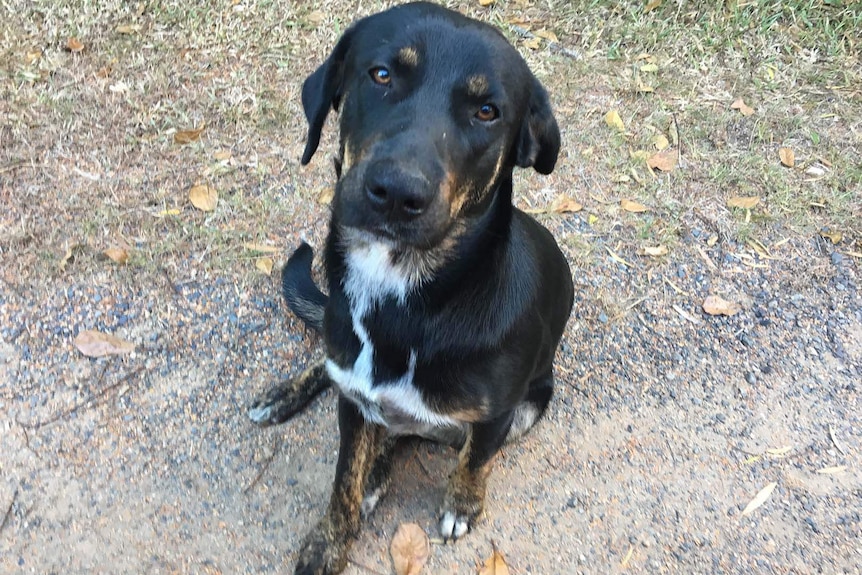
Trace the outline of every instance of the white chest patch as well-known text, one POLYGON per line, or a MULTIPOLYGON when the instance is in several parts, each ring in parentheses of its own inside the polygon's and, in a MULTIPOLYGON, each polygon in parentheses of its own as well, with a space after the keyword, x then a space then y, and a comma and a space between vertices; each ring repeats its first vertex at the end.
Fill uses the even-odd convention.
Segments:
POLYGON ((383 298, 391 296, 402 304, 413 286, 405 273, 392 263, 391 248, 383 243, 375 241, 362 244, 348 253, 344 289, 350 303, 353 330, 361 344, 360 352, 352 366, 341 367, 329 358, 325 363, 328 375, 344 394, 353 400, 368 420, 387 427, 395 434, 416 434, 425 435, 434 428, 459 426, 458 422, 429 408, 414 383, 416 352, 411 348, 406 373, 391 381, 374 383, 374 346, 362 320, 383 298))

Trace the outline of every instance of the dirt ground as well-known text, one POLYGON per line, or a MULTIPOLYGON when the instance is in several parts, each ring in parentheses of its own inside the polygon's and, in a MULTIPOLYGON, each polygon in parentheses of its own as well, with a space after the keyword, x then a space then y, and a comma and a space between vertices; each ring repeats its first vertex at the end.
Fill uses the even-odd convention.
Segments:
MULTIPOLYGON (((565 147, 554 175, 518 174, 516 202, 553 231, 570 261, 576 288, 576 304, 557 360, 557 393, 545 419, 521 443, 505 448, 491 477, 485 516, 470 536, 454 545, 433 544, 425 574, 473 574, 497 546, 514 574, 695 573, 862 573, 862 161, 862 67, 854 34, 862 9, 760 2, 711 12, 671 2, 647 10, 639 3, 455 2, 451 5, 502 27, 552 93, 565 147), (651 171, 638 151, 656 152, 664 136, 677 161, 670 172, 651 171), (739 305, 733 316, 707 315, 701 304, 713 294, 739 305), (565 214, 548 208, 563 194, 583 207, 565 214), (758 197, 754 208, 729 208, 732 197, 758 197), (762 506, 742 512, 761 490, 775 484, 762 506), (795 150, 794 166, 780 165, 780 147, 795 150), (604 119, 617 110, 626 128, 619 132, 604 119), (750 116, 731 104, 740 96, 754 110, 750 116), (624 199, 644 204, 645 212, 622 209, 624 199), (644 256, 645 247, 667 247, 667 255, 644 256)), ((298 373, 322 351, 280 299, 277 270, 300 237, 322 246, 327 220, 334 122, 310 167, 298 166, 305 132, 298 89, 350 20, 384 5, 363 1, 281 5, 240 0, 219 3, 31 2, 1 2, 0 70, 0 573, 290 573, 303 536, 325 509, 337 454, 334 392, 327 392, 293 422, 260 430, 245 415, 250 400, 276 380, 298 373), (75 336, 91 328, 135 343, 131 354, 91 360, 74 348, 75 336), (214 211, 198 211, 188 200, 189 188, 204 182, 220 195, 214 211), (102 253, 109 248, 124 250, 129 260, 119 265, 102 253), (202 128, 197 140, 178 144, 176 132, 202 128)), ((415 521, 433 538, 437 507, 456 453, 418 440, 401 450, 392 488, 351 550, 350 575, 393 573, 388 545, 398 524, 415 521)))

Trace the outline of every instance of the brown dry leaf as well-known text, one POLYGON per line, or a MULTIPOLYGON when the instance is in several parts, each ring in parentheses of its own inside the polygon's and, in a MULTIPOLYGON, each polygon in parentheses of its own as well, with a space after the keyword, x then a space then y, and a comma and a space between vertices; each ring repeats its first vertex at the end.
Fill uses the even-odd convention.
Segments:
POLYGON ((495 3, 496 0, 478 0, 480 6, 486 7, 491 5, 495 3))
POLYGON ((181 210, 177 208, 168 208, 170 209, 165 209, 159 212, 156 216, 157 217, 175 216, 180 214, 181 210))
POLYGON ((181 145, 192 143, 200 139, 200 136, 205 129, 205 125, 203 125, 199 128, 191 130, 177 131, 174 135, 174 142, 181 145))
POLYGON ((649 211, 649 208, 644 205, 634 201, 626 199, 621 199, 620 204, 621 208, 625 211, 633 213, 639 213, 649 211))
POLYGON ((480 568, 477 575, 509 575, 509 570, 503 555, 494 547, 493 553, 480 568))
POLYGON ((528 39, 523 40, 523 45, 528 48, 532 50, 538 50, 541 45, 541 39, 535 36, 528 39))
POLYGON ((619 114, 616 110, 612 110, 607 112, 604 118, 607 125, 612 128, 620 132, 625 132, 625 126, 619 114))
POLYGON ((315 24, 319 24, 325 20, 325 15, 323 11, 319 10, 314 10, 307 15, 307 19, 310 23, 315 24))
POLYGON ((844 238, 841 232, 825 230, 820 232, 820 236, 827 239, 831 241, 832 244, 838 244, 844 238))
POLYGON ((571 198, 561 193, 551 204, 550 211, 554 213, 572 213, 581 211, 583 209, 583 205, 571 198))
POLYGON ((749 106, 744 102, 742 98, 738 98, 731 104, 731 108, 737 110, 744 116, 749 116, 754 114, 755 110, 749 106))
POLYGON ((727 206, 733 208, 737 208, 750 209, 754 207, 759 203, 760 199, 758 196, 754 196, 744 197, 735 196, 730 198, 727 202, 727 206))
POLYGON ((670 172, 677 166, 678 155, 676 151, 670 149, 666 149, 653 154, 647 161, 647 165, 652 169, 657 169, 663 172, 670 172))
POLYGON ((36 50, 28 51, 25 55, 25 60, 27 64, 31 64, 37 61, 42 58, 43 52, 39 49, 34 49, 36 50))
POLYGON ((653 247, 650 246, 644 247, 644 254, 649 256, 656 257, 663 256, 668 253, 668 247, 661 245, 653 247))
POLYGON ((120 25, 115 29, 117 33, 125 35, 130 35, 138 32, 141 30, 141 26, 138 24, 123 24, 125 25, 120 25))
POLYGON ((222 162, 230 160, 233 154, 228 150, 221 150, 214 153, 213 156, 214 159, 222 162))
POLYGON ((114 247, 106 249, 103 253, 104 255, 114 262, 118 264, 123 265, 127 263, 129 255, 127 250, 123 248, 114 247))
POLYGON ((740 311, 741 307, 736 303, 728 301, 716 295, 709 295, 704 301, 702 305, 704 311, 710 315, 722 315, 731 316, 740 311))
POLYGON ((649 1, 644 8, 644 13, 647 13, 661 6, 662 0, 649 0, 649 1))
POLYGON ((654 88, 651 86, 647 84, 645 84, 640 81, 638 81, 638 83, 636 87, 636 91, 640 93, 650 93, 654 92, 654 88))
POLYGON ((394 535, 390 547, 390 551, 396 575, 418 575, 421 571, 430 556, 430 546, 428 537, 422 528, 413 522, 399 525, 394 535))
POLYGON ((637 161, 644 161, 644 162, 648 161, 652 154, 645 150, 631 150, 630 148, 629 152, 630 158, 637 161))
POLYGON ((334 197, 335 192, 334 187, 328 186, 320 190, 317 195, 317 202, 324 205, 329 205, 334 197))
POLYGON ((780 161, 782 165, 792 168, 795 164, 795 155, 792 149, 785 147, 781 147, 778 151, 780 161))
POLYGON ((276 253, 280 251, 280 248, 273 246, 269 246, 264 244, 250 243, 244 243, 243 246, 246 249, 253 252, 266 253, 276 253))
POLYGON ((536 36, 552 42, 559 42, 558 38, 555 33, 549 30, 543 28, 535 32, 536 36))
POLYGON ((772 493, 777 484, 776 482, 771 482, 758 492, 756 496, 751 500, 742 512, 742 516, 748 515, 766 502, 772 493))
POLYGON ((68 51, 77 53, 83 51, 85 47, 83 43, 76 38, 70 37, 67 41, 65 47, 68 51))
POLYGON ((268 276, 270 275, 274 264, 272 258, 264 256, 256 259, 255 263, 255 267, 264 274, 268 276))
POLYGON ((208 212, 212 211, 216 208, 218 201, 218 194, 214 187, 205 184, 198 184, 189 189, 189 198, 193 206, 201 211, 208 212))
POLYGON ((654 73, 658 71, 659 69, 658 65, 654 63, 648 63, 643 65, 639 68, 641 72, 646 73, 654 73))
POLYGON ((712 234, 707 240, 707 246, 712 247, 718 242, 719 238, 717 234, 712 234))
POLYGON ((92 330, 85 330, 78 334, 74 341, 75 347, 83 354, 89 357, 103 357, 109 355, 117 355, 129 353, 135 350, 135 346, 133 343, 123 340, 115 336, 92 330))

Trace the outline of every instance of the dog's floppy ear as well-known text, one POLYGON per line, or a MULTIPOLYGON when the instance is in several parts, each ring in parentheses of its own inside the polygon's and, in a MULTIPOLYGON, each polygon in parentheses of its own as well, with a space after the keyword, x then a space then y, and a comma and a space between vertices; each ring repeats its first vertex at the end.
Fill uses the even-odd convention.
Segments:
POLYGON ((516 146, 516 165, 520 167, 532 167, 541 174, 550 174, 554 169, 561 145, 559 128, 553 114, 547 92, 536 79, 532 77, 532 82, 529 109, 523 120, 516 146))
POLYGON ((337 110, 340 103, 344 69, 344 60, 352 40, 354 28, 350 28, 341 37, 330 55, 322 65, 304 81, 301 96, 303 108, 309 125, 306 144, 301 161, 301 165, 306 165, 314 154, 318 146, 323 126, 330 109, 337 110))

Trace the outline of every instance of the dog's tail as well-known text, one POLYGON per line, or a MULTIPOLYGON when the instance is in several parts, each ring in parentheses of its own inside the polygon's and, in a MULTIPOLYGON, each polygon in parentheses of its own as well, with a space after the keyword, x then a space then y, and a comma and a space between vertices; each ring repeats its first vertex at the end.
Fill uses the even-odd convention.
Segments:
POLYGON ((307 326, 318 332, 322 331, 325 306, 329 299, 315 284, 311 274, 311 268, 313 257, 313 249, 303 241, 290 257, 282 270, 282 291, 289 307, 307 326))

